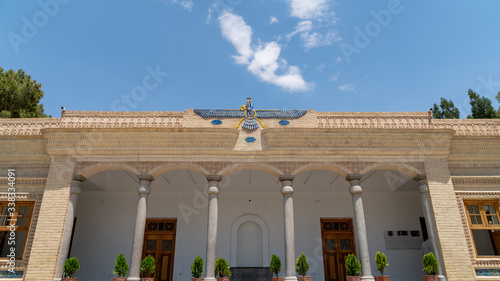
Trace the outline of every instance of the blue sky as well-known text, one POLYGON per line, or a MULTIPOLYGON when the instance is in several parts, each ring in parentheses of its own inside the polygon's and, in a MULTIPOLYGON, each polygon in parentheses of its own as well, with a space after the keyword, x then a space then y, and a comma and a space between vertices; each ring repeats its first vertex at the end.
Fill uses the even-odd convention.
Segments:
POLYGON ((467 90, 471 88, 493 100, 500 87, 500 1, 449 1, 385 0, 381 1, 283 0, 209 0, 80 1, 74 0, 6 1, 0 3, 0 67, 7 69, 23 69, 41 84, 45 94, 42 100, 47 113, 59 118, 61 105, 70 110, 182 111, 188 108, 237 108, 251 96, 256 109, 313 109, 317 111, 425 111, 442 97, 453 100, 465 118, 469 110, 467 90))

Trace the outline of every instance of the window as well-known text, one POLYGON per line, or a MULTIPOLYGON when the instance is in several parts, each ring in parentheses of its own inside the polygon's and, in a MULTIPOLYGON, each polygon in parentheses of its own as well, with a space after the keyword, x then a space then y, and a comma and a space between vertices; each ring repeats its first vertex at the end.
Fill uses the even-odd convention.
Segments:
POLYGON ((1 258, 6 258, 11 252, 11 248, 15 248, 15 255, 16 259, 22 259, 23 253, 27 238, 33 212, 34 202, 15 202, 15 212, 12 214, 9 210, 8 202, 0 202, 0 244, 1 258), (10 225, 15 225, 15 235, 13 239, 9 239, 12 235, 10 225), (15 246, 13 242, 13 241, 15 241, 15 246))
POLYGON ((496 256, 500 255, 500 231, 499 208, 498 201, 464 201, 467 216, 476 251, 477 256, 496 256))

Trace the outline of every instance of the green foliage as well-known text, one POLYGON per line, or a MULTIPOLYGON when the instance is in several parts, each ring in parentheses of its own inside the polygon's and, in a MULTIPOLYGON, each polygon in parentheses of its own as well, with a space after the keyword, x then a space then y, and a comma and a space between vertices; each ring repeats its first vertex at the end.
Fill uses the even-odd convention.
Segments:
POLYGON ((350 276, 358 276, 361 269, 361 264, 357 259, 355 255, 351 254, 349 254, 346 260, 345 265, 347 271, 347 275, 350 276))
POLYGON ((302 254, 297 258, 296 263, 296 272, 300 275, 304 277, 309 269, 309 266, 307 258, 304 253, 300 253, 302 254))
POLYGON ((69 277, 70 277, 77 272, 80 268, 78 259, 75 257, 74 257, 67 259, 65 262, 63 270, 65 274, 69 277))
POLYGON ((194 261, 191 267, 192 277, 194 278, 198 278, 200 277, 202 273, 204 268, 204 264, 203 260, 199 255, 194 261))
POLYGON ((122 253, 121 253, 117 256, 113 273, 114 274, 118 275, 118 277, 126 277, 128 272, 128 265, 126 259, 122 253))
POLYGON ((470 89, 469 88, 468 94, 470 99, 471 109, 472 115, 467 116, 468 119, 487 119, 500 118, 499 114, 494 108, 490 99, 480 95, 470 89))
POLYGON ((153 276, 155 269, 155 259, 150 255, 148 255, 141 263, 140 269, 142 277, 153 277, 153 276))
POLYGON ((52 117, 46 115, 42 104, 38 104, 44 93, 41 89, 41 85, 34 80, 28 75, 27 76, 23 70, 18 70, 17 73, 12 70, 4 71, 0 66, 0 118, 41 118, 52 117))
POLYGON ((222 258, 218 258, 216 261, 215 268, 215 272, 217 276, 222 277, 227 277, 231 276, 230 266, 229 265, 226 260, 222 258))
POLYGON ((458 119, 460 118, 460 114, 459 109, 455 107, 453 102, 451 100, 449 101, 444 98, 441 98, 441 102, 439 106, 435 104, 434 103, 432 111, 434 119, 458 119))
POLYGON ((436 275, 436 274, 438 270, 438 262, 436 258, 432 252, 431 252, 423 256, 423 264, 424 266, 423 271, 427 273, 429 275, 436 275))
POLYGON ((375 256, 375 262, 377 266, 377 270, 381 273, 382 277, 384 274, 383 274, 387 266, 389 266, 388 262, 387 264, 387 259, 385 254, 383 253, 377 252, 375 256))
POLYGON ((281 270, 281 262, 279 257, 273 254, 270 263, 270 271, 276 274, 276 277, 278 277, 278 274, 281 270))

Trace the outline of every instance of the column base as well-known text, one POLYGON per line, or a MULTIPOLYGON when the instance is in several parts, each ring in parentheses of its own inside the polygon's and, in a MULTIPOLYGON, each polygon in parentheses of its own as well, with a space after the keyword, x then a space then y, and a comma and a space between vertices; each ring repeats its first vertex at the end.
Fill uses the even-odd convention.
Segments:
POLYGON ((372 276, 361 276, 360 280, 361 279, 363 281, 375 281, 375 278, 372 276))
POLYGON ((215 281, 218 280, 214 277, 206 277, 202 280, 207 281, 215 281))
POLYGON ((286 281, 296 281, 299 279, 295 276, 287 276, 283 279, 286 281))
POLYGON ((63 279, 61 278, 54 278, 53 281, 60 281, 63 279))
POLYGON ((439 281, 447 281, 446 277, 442 275, 438 275, 438 277, 439 281))
POLYGON ((142 279, 139 277, 129 277, 128 276, 127 281, 139 281, 142 279))

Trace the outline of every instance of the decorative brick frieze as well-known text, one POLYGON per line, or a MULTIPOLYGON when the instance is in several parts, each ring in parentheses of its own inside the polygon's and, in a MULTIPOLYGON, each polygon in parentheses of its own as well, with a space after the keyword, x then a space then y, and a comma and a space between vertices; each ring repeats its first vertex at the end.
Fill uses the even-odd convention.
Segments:
POLYGON ((500 190, 500 176, 453 176, 452 179, 453 185, 456 187, 498 187, 500 190))
POLYGON ((41 130, 48 128, 58 128, 60 125, 60 118, 22 118, 18 119, 0 119, 0 136, 19 135, 17 136, 36 135, 41 135, 41 130))

